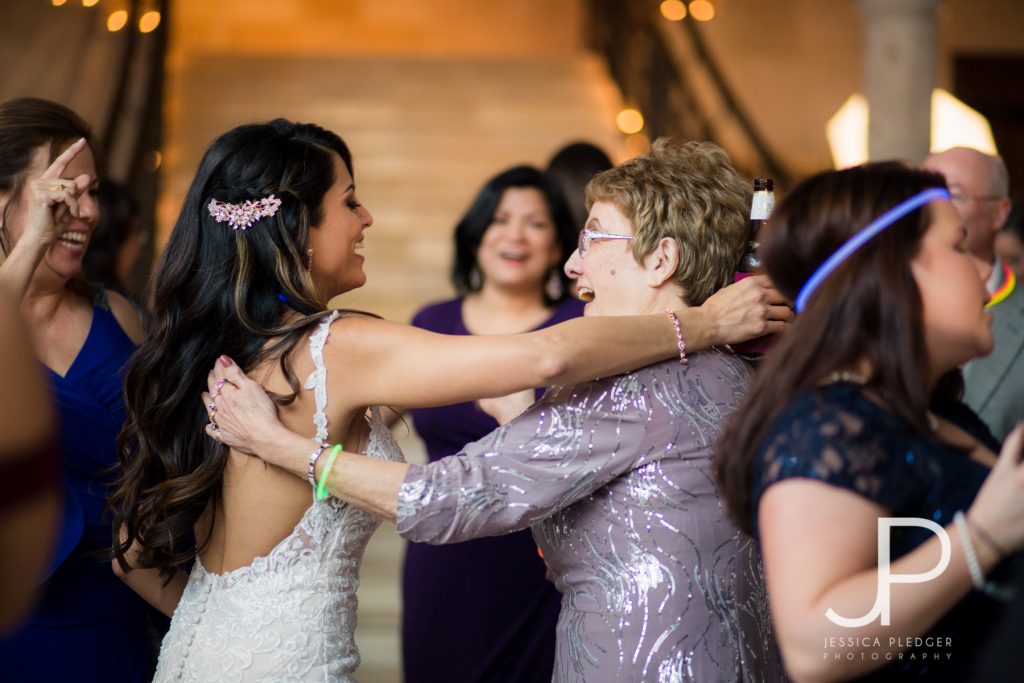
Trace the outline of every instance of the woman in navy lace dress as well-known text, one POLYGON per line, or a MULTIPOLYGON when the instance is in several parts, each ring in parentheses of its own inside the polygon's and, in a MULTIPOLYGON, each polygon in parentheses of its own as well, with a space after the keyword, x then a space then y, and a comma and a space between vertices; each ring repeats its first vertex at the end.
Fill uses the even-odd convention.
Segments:
POLYGON ((768 274, 800 312, 793 329, 769 355, 744 404, 718 446, 717 479, 736 522, 761 542, 772 614, 787 669, 794 680, 970 680, 974 657, 1001 609, 1001 594, 992 579, 1001 560, 1024 545, 1024 470, 1019 463, 1021 431, 1018 427, 997 459, 998 446, 975 416, 954 400, 958 366, 993 347, 984 283, 988 268, 964 250, 965 231, 939 176, 891 162, 820 174, 802 183, 777 209, 761 249, 768 274), (886 531, 884 518, 904 518, 886 531))

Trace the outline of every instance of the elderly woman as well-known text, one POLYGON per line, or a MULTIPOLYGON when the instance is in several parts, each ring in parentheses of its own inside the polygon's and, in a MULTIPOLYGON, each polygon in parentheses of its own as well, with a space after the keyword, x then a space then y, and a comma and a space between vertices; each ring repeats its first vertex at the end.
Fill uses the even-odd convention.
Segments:
MULTIPOLYGON (((380 461, 349 453, 313 461, 312 471, 335 496, 397 523, 399 534, 411 540, 445 544, 532 527, 553 581, 563 593, 554 676, 557 681, 650 680, 764 680, 779 676, 756 552, 726 519, 713 485, 709 449, 748 384, 750 372, 743 362, 722 350, 710 349, 687 356, 680 336, 680 357, 620 376, 556 388, 515 420, 456 454, 425 466, 380 461)), ((565 269, 578 283, 588 316, 638 314, 696 305, 729 282, 746 238, 747 186, 720 149, 710 144, 658 141, 651 153, 597 176, 588 188, 589 220, 565 269)), ((269 400, 230 360, 222 359, 213 370, 204 402, 212 406, 221 439, 300 476, 310 475, 309 440, 282 429, 269 400)))

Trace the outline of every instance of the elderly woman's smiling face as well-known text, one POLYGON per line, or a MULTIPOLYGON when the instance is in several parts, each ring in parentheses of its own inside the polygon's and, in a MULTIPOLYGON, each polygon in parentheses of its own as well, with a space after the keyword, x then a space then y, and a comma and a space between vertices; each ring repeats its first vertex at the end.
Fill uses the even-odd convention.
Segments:
POLYGON ((647 271, 633 256, 631 239, 618 239, 634 235, 632 223, 613 202, 599 200, 592 207, 578 247, 566 264, 565 269, 570 278, 577 280, 579 296, 586 303, 584 315, 629 315, 647 312, 642 305, 651 297, 647 271), (592 233, 603 233, 599 237, 592 233))

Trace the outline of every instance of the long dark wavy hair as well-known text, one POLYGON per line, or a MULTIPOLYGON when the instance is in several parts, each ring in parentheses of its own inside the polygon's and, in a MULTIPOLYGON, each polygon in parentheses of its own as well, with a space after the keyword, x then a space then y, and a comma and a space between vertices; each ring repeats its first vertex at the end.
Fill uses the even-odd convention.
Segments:
POLYGON ((454 234, 455 253, 451 274, 452 284, 460 295, 480 290, 479 267, 476 256, 484 235, 491 225, 504 192, 511 188, 531 188, 540 191, 545 198, 555 230, 557 242, 561 248, 561 261, 554 270, 562 285, 562 295, 557 301, 552 299, 547 292, 543 292, 545 306, 551 306, 571 296, 570 280, 562 267, 576 247, 580 226, 574 226, 572 216, 561 189, 551 177, 536 167, 525 165, 519 165, 507 169, 490 178, 481 188, 465 213, 456 226, 454 234))
POLYGON ((128 364, 125 386, 127 420, 118 440, 121 473, 112 492, 114 555, 126 569, 125 554, 136 539, 142 545, 138 565, 159 568, 166 577, 193 559, 209 539, 194 538, 194 527, 205 511, 216 514, 228 449, 204 434, 207 415, 198 397, 206 389, 206 376, 219 354, 227 354, 246 370, 276 357, 293 393, 275 397, 280 404, 294 400, 300 386, 288 363, 289 351, 326 312, 326 299, 317 291, 304 263, 311 228, 323 220, 323 198, 335 180, 333 156, 338 155, 351 172, 352 156, 339 136, 320 127, 278 119, 266 124, 242 125, 217 138, 206 152, 186 196, 180 215, 153 277, 152 312, 145 342, 128 364), (245 231, 213 220, 207 207, 211 200, 235 203, 263 198, 273 194, 283 202, 274 217, 263 217, 245 231))
MULTIPOLYGON (((932 391, 924 336, 922 300, 910 266, 931 219, 927 205, 908 214, 858 250, 821 284, 778 345, 766 356, 750 390, 717 443, 714 467, 718 486, 735 524, 748 534, 754 534, 751 492, 754 459, 772 422, 797 393, 824 382, 832 373, 850 369, 866 358, 873 370, 867 386, 883 401, 888 410, 924 430, 932 391)), ((851 236, 887 210, 927 188, 946 186, 942 176, 891 161, 816 175, 797 186, 774 211, 760 247, 764 267, 777 288, 791 301, 817 268, 851 236)))

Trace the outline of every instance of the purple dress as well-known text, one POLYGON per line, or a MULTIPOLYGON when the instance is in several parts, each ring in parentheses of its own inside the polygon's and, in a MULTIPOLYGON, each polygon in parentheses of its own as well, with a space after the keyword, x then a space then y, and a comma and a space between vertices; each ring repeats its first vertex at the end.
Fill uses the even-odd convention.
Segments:
POLYGON ((443 544, 530 528, 544 553, 549 576, 564 594, 557 629, 554 681, 559 683, 642 682, 750 683, 783 680, 773 638, 756 545, 731 526, 714 487, 710 451, 728 414, 735 408, 749 380, 749 368, 735 357, 713 350, 692 354, 686 367, 672 359, 625 375, 553 389, 522 415, 457 454, 423 466, 411 465, 398 495, 397 530, 406 539, 443 544))
MULTIPOLYGON (((550 682, 555 653, 555 630, 562 595, 545 578, 545 568, 529 529, 512 534, 443 546, 409 543, 403 571, 403 664, 406 683, 456 683, 476 681, 550 682)), ((498 427, 496 422, 470 402, 442 407, 410 410, 416 430, 425 443, 430 461, 459 452, 467 443, 474 442, 498 427)), ((438 333, 470 335, 463 322, 461 298, 427 306, 414 317, 412 325, 438 333)), ((551 317, 539 327, 545 327, 582 315, 583 303, 571 298, 554 307, 551 317)))

